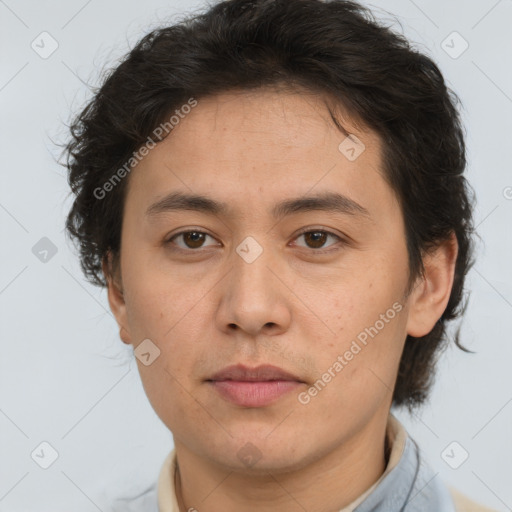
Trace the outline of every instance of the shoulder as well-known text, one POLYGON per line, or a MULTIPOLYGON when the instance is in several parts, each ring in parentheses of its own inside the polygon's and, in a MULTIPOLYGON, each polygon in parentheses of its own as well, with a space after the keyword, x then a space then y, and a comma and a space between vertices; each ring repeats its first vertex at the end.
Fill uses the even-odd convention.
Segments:
POLYGON ((454 503, 456 512, 498 512, 493 509, 483 506, 478 503, 473 501, 469 498, 453 487, 449 487, 449 490, 454 503))

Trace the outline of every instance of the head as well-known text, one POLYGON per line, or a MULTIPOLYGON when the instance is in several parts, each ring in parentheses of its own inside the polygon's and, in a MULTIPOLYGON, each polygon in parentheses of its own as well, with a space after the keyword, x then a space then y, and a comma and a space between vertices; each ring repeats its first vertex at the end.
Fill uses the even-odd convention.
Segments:
POLYGON ((307 0, 233 0, 216 4, 205 13, 146 35, 111 73, 71 127, 73 137, 67 148, 70 185, 76 197, 66 223, 69 234, 78 242, 83 270, 92 283, 106 287, 122 340, 136 348, 146 339, 157 358, 148 366, 137 360, 144 387, 152 406, 177 439, 198 453, 236 466, 235 448, 251 442, 271 455, 280 468, 326 452, 393 405, 415 408, 427 399, 438 354, 447 343, 446 325, 463 313, 463 282, 472 262, 472 205, 463 171, 466 165, 464 140, 455 94, 448 89, 436 64, 412 48, 403 37, 378 24, 369 11, 354 2, 307 0), (271 364, 294 374, 302 382, 295 392, 267 407, 240 407, 218 397, 208 382, 217 371, 236 363, 252 366, 271 364), (293 418, 268 435, 291 409, 293 418))

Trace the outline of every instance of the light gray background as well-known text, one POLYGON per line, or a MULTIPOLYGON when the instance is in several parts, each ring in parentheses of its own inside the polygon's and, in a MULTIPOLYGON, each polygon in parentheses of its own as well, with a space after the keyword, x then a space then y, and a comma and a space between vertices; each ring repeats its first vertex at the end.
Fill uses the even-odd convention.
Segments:
MULTIPOLYGON (((1 158, 0 220, 2 239, 0 282, 1 345, 0 372, 0 511, 109 511, 114 497, 137 495, 155 483, 162 462, 172 447, 172 437, 147 402, 130 348, 121 343, 103 291, 87 284, 79 271, 78 261, 64 237, 63 224, 70 202, 64 168, 54 162, 61 152, 52 142, 66 140, 65 124, 91 94, 84 82, 97 86, 100 69, 123 55, 143 34, 177 14, 200 8, 204 2, 97 0, 48 1, 0 0, 0 49, 1 158), (45 440, 60 454, 48 469, 42 469, 30 455, 45 440), (30 45, 45 30, 59 43, 56 51, 44 60, 30 45), (31 250, 42 237, 48 237, 59 251, 45 263, 39 260, 31 250)), ((395 412, 424 450, 438 475, 467 494, 500 511, 512 510, 512 382, 511 378, 512 284, 511 254, 512 182, 510 144, 512 117, 512 2, 508 0, 455 1, 385 0, 375 13, 400 29, 382 9, 399 16, 404 33, 437 61, 449 84, 462 98, 469 153, 468 177, 477 194, 476 223, 483 242, 478 244, 478 260, 467 281, 471 294, 461 339, 476 355, 449 348, 441 362, 430 405, 412 417, 401 411, 395 412), (450 468, 440 454, 454 440, 469 452, 469 458, 457 469, 450 468), (456 30, 470 46, 455 59, 442 48, 443 41, 458 53, 463 43, 451 33, 456 30)))

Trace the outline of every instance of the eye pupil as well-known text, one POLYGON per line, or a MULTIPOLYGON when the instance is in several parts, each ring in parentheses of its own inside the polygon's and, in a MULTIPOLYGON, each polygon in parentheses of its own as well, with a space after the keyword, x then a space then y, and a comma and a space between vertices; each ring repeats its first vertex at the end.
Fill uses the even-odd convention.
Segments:
POLYGON ((203 241, 204 241, 204 233, 197 232, 193 231, 183 234, 186 245, 192 248, 196 248, 201 246, 203 241), (192 243, 192 247, 189 243, 190 239, 192 243))
POLYGON ((315 232, 314 231, 305 233, 306 240, 308 238, 312 238, 313 240, 313 248, 321 248, 325 243, 327 235, 328 234, 320 231, 315 232))

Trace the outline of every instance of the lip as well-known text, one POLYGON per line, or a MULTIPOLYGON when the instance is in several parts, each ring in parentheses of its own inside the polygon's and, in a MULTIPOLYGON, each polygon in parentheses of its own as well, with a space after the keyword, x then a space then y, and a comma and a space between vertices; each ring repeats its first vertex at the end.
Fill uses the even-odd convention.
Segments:
POLYGON ((302 382, 300 378, 278 367, 271 365, 262 365, 252 368, 239 364, 227 367, 213 375, 209 380, 214 381, 224 381, 228 380, 239 381, 255 382, 279 380, 284 381, 293 381, 302 382))
POLYGON ((234 404, 245 407, 263 407, 271 404, 298 387, 305 383, 300 378, 278 367, 270 365, 262 365, 254 368, 250 368, 242 365, 234 365, 225 368, 206 381, 225 399, 234 404))

